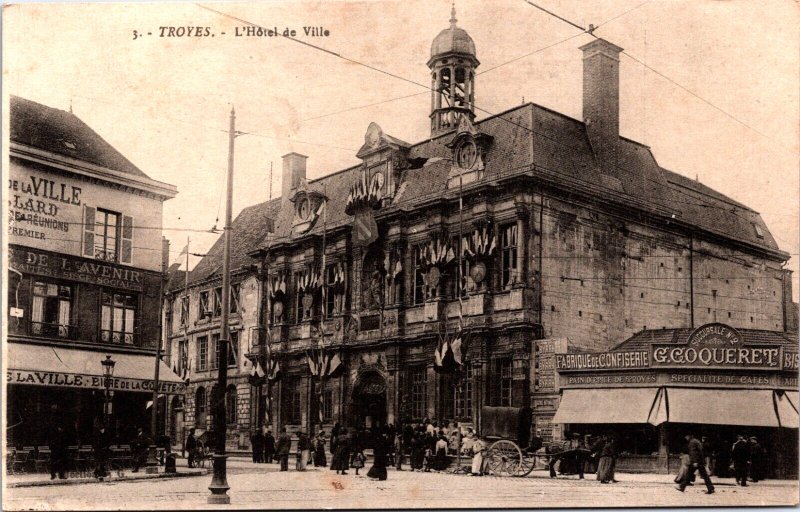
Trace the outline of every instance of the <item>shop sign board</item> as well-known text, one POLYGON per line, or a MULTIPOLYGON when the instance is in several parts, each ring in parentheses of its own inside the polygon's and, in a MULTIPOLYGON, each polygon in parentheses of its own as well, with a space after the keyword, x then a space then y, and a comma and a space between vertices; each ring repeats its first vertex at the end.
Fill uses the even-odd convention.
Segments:
POLYGON ((700 327, 691 333, 685 344, 652 344, 652 367, 676 367, 771 369, 781 369, 781 347, 775 345, 743 346, 741 334, 735 328, 719 323, 712 323, 700 327))
POLYGON ((9 266, 22 273, 53 277, 67 280, 76 281, 122 289, 141 291, 143 287, 144 276, 141 271, 119 265, 27 248, 9 247, 9 266))
MULTIPOLYGON (((6 381, 8 385, 16 384, 64 388, 105 389, 104 377, 100 376, 47 371, 16 370, 10 369, 6 372, 6 381)), ((113 377, 110 383, 110 389, 116 391, 152 392, 154 387, 154 381, 113 377)), ((185 391, 185 385, 181 383, 159 381, 158 389, 159 393, 180 394, 185 391)))
POLYGON ((616 370, 634 370, 648 368, 692 369, 773 370, 797 371, 800 366, 800 356, 797 351, 784 351, 782 346, 774 344, 760 344, 744 345, 742 335, 733 328, 723 324, 716 323, 704 325, 693 331, 685 343, 661 343, 651 344, 648 348, 598 353, 579 353, 555 354, 556 369, 561 372, 616 370))
POLYGON ((632 351, 620 351, 597 353, 578 353, 556 354, 556 368, 560 371, 593 370, 628 369, 649 368, 650 353, 646 350, 634 350, 632 351))

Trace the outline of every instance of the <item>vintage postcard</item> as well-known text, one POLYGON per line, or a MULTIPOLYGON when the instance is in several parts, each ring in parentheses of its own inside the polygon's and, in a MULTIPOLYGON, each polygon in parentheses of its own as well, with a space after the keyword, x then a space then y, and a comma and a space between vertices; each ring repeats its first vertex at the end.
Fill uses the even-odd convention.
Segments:
POLYGON ((447 0, 279 1, 256 2, 6 3, 3 8, 3 315, 2 328, 3 508, 8 510, 533 508, 767 506, 798 504, 798 344, 800 12, 796 1, 634 0, 447 0))

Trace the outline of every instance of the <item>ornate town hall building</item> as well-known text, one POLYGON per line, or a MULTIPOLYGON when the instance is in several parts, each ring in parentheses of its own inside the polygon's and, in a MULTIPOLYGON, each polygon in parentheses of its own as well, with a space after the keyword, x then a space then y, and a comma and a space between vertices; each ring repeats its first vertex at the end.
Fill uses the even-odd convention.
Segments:
MULTIPOLYGON (((739 329, 782 333, 794 330, 789 276, 782 266, 790 255, 781 251, 758 213, 708 187, 659 166, 649 147, 619 135, 619 47, 599 38, 583 47, 583 119, 579 120, 530 103, 476 121, 476 72, 480 65, 475 43, 453 16, 448 27, 434 38, 428 63, 432 86, 430 138, 411 144, 384 132, 376 122, 368 126, 356 165, 313 181, 306 180, 306 156, 293 153, 284 156, 282 197, 247 209, 234 224, 234 257, 258 312, 239 336, 239 414, 232 427, 244 433, 266 424, 306 430, 334 424, 371 426, 427 418, 454 420, 479 426, 482 405, 532 407, 538 434, 547 439, 555 435, 551 421, 558 401, 553 351, 605 351, 634 335, 656 329, 691 329, 710 322, 723 322, 739 329), (436 349, 460 336, 463 367, 455 373, 436 372, 436 349), (321 370, 313 363, 320 348, 329 360, 321 370), (276 361, 280 369, 271 380, 253 367, 268 373, 276 361)), ((208 358, 209 347, 197 344, 206 334, 192 335, 202 290, 204 280, 219 274, 220 242, 200 265, 203 275, 193 279, 188 330, 172 323, 172 354, 182 350, 194 361, 186 402, 186 426, 199 425, 198 403, 206 413, 213 373, 199 371, 198 358, 208 358)), ((173 311, 179 311, 184 293, 180 282, 173 290, 173 311)))

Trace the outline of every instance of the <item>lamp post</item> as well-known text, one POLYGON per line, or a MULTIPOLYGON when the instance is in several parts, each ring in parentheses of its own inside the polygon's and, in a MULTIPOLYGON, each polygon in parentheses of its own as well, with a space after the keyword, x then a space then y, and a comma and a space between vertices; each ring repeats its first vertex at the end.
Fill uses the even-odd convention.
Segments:
POLYGON ((106 359, 101 361, 103 367, 104 383, 105 392, 104 397, 104 425, 107 431, 108 430, 110 421, 111 409, 111 399, 113 391, 111 391, 111 378, 112 380, 116 361, 113 360, 111 355, 106 355, 106 359))

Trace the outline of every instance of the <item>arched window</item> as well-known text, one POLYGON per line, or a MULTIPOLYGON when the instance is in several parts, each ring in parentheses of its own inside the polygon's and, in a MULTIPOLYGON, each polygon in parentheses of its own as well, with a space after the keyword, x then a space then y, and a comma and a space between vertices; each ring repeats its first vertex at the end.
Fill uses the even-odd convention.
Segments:
POLYGON ((226 392, 225 401, 226 399, 226 420, 228 424, 235 424, 237 421, 237 391, 236 386, 231 384, 227 387, 226 392))
POLYGON ((195 399, 195 425, 200 428, 205 428, 207 415, 207 395, 204 387, 200 387, 196 390, 195 399))

